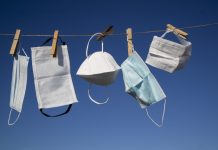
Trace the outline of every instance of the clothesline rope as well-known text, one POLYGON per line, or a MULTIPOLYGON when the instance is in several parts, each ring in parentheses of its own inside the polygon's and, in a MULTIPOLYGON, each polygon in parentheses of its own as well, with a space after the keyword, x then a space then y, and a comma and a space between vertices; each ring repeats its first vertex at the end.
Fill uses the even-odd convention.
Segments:
MULTIPOLYGON (((218 25, 218 22, 213 23, 203 24, 202 24, 190 26, 183 27, 177 28, 180 29, 187 29, 200 28, 204 28, 206 27, 218 25)), ((49 37, 53 36, 53 34, 21 34, 22 37, 49 37)), ((65 37, 85 37, 92 36, 92 34, 62 34, 64 35, 60 35, 58 36, 65 37)), ((135 35, 140 34, 157 33, 166 31, 164 30, 166 29, 160 29, 158 30, 150 30, 142 32, 136 32, 132 33, 135 35)), ((110 36, 119 36, 126 35, 126 33, 115 33, 113 34, 108 35, 110 36)), ((0 36, 14 36, 14 34, 10 33, 0 33, 0 36)))

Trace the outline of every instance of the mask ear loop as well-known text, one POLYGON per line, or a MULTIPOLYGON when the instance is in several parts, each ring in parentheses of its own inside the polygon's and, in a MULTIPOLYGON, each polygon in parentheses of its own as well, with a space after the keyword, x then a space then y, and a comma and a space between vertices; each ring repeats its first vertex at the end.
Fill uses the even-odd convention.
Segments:
POLYGON ((89 99, 96 104, 101 105, 102 104, 106 104, 110 98, 109 96, 104 102, 99 102, 92 98, 91 94, 90 93, 91 88, 92 84, 91 83, 89 84, 88 93, 89 99))
POLYGON ((17 117, 14 122, 10 123, 11 118, 11 114, 13 110, 14 109, 11 109, 9 114, 8 121, 8 125, 11 126, 15 124, 18 120, 20 116, 21 112, 20 114, 20 111, 17 117))
POLYGON ((166 106, 166 99, 164 99, 164 103, 162 115, 161 120, 161 124, 158 124, 157 122, 153 120, 151 116, 150 116, 148 111, 147 108, 147 106, 145 109, 148 117, 156 126, 161 127, 163 126, 164 119, 166 106))
POLYGON ((188 41, 184 39, 179 36, 177 35, 179 34, 175 34, 180 43, 181 44, 187 47, 191 45, 192 44, 188 41))
MULTIPOLYGON (((88 54, 89 44, 92 38, 98 35, 104 35, 101 33, 96 33, 92 35, 89 40, 87 44, 86 51, 86 57, 88 57, 88 54)), ((102 45, 102 53, 103 51, 103 40, 101 41, 102 45)))
POLYGON ((27 58, 28 56, 25 51, 21 44, 21 41, 19 41, 19 51, 16 53, 19 55, 21 51, 22 49, 22 51, 27 58))
POLYGON ((163 35, 160 37, 163 38, 169 33, 172 32, 174 31, 172 31, 168 29, 167 29, 163 35))
POLYGON ((28 57, 28 56, 25 51, 23 47, 21 48, 25 56, 28 57))
POLYGON ((173 32, 175 36, 176 36, 180 43, 181 44, 185 46, 190 46, 191 45, 190 42, 184 39, 177 35, 179 34, 178 33, 173 31, 177 28, 175 28, 172 30, 167 29, 165 33, 160 37, 163 38, 167 35, 165 34, 167 34, 171 32, 173 32))

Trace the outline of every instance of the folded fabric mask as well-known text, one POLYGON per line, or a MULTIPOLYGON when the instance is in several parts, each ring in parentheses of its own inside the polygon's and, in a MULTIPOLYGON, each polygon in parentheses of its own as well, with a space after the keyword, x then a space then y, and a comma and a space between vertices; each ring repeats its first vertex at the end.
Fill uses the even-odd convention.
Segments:
POLYGON ((27 82, 27 78, 28 68, 29 58, 25 52, 23 48, 22 49, 22 50, 25 55, 25 56, 20 55, 20 49, 18 52, 14 57, 13 67, 12 76, 11 88, 10 97, 10 107, 11 109, 9 115, 8 121, 8 125, 13 125, 18 121, 20 114, 21 113, 25 95, 27 82), (14 122, 10 123, 11 118, 12 110, 16 110, 19 113, 17 117, 14 122))
POLYGON ((92 38, 93 38, 98 35, 102 35, 101 33, 97 33, 93 35, 92 35, 88 42, 86 49, 86 58, 84 62, 82 63, 77 72, 77 75, 81 77, 90 83, 90 88, 89 86, 88 94, 90 99, 97 104, 103 104, 107 102, 109 98, 104 102, 98 102, 95 100, 90 96, 90 92, 91 84, 101 85, 106 86, 112 84, 115 80, 120 69, 120 67, 116 62, 112 56, 108 53, 104 51, 103 42, 102 40, 101 42, 102 46, 102 50, 100 51, 95 52, 92 54, 88 55, 89 44, 92 38))
POLYGON ((146 110, 147 115, 152 122, 160 128, 163 124, 164 116, 165 112, 166 96, 159 84, 147 66, 141 58, 137 53, 136 51, 132 51, 134 52, 121 64, 121 68, 123 73, 123 78, 125 86, 125 91, 129 94, 135 98, 142 108, 146 110), (147 107, 160 101, 164 99, 164 107, 162 117, 161 124, 159 124, 152 119, 148 112, 147 107))
POLYGON ((35 88, 38 104, 38 106, 42 114, 48 117, 55 117, 63 115, 69 112, 73 103, 77 103, 78 102, 74 88, 72 79, 70 71, 70 64, 68 50, 67 45, 60 45, 62 46, 57 46, 57 55, 54 59, 50 54, 51 46, 33 47, 31 48, 32 52, 32 62, 34 78, 35 88), (52 115, 54 116, 49 115, 43 111, 43 109, 63 106, 67 105, 69 105, 68 106, 67 110, 63 113, 58 115, 52 115))
POLYGON ((146 63, 150 65, 159 69, 161 69, 171 73, 175 71, 183 68, 188 61, 190 56, 191 56, 192 46, 191 42, 187 41, 175 34, 178 39, 180 43, 178 43, 165 39, 164 40, 165 35, 173 31, 167 31, 160 37, 154 36, 153 40, 150 46, 148 54, 146 59, 146 63))

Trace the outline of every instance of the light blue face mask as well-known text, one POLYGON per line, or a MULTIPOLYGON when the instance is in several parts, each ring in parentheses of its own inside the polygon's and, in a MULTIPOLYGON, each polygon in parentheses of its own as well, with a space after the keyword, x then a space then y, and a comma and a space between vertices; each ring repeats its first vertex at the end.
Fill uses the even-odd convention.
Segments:
POLYGON ((14 58, 12 76, 11 88, 10 99, 10 107, 11 109, 9 115, 8 121, 8 125, 13 125, 18 121, 20 114, 22 110, 25 94, 26 89, 27 81, 28 68, 29 58, 25 52, 23 48, 22 49, 22 50, 25 55, 20 55, 20 48, 19 50, 14 58), (13 110, 17 111, 18 113, 17 117, 14 122, 11 122, 11 115, 13 110))
POLYGON ((136 51, 133 51, 132 55, 131 55, 123 62, 121 66, 123 74, 123 78, 125 86, 125 91, 129 94, 133 96, 139 103, 141 107, 141 108, 145 108, 147 115, 152 122, 160 128, 163 124, 164 116, 165 112, 166 96, 163 91, 159 84, 147 66, 141 58, 137 53, 136 51), (161 124, 156 123, 150 116, 147 109, 147 106, 149 106, 160 101, 165 99, 164 103, 164 107, 162 117, 161 124))

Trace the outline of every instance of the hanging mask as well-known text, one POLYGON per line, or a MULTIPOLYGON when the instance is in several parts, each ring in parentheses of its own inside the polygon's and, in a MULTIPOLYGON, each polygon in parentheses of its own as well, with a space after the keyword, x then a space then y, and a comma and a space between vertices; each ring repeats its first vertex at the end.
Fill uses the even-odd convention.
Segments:
POLYGON ((178 43, 165 39, 164 40, 165 35, 173 31, 168 31, 168 30, 160 37, 154 36, 153 40, 150 46, 149 52, 147 56, 146 63, 150 65, 159 69, 161 69, 171 73, 175 71, 183 68, 189 59, 189 58, 191 55, 192 46, 191 42, 187 41, 175 34, 178 39, 180 43, 178 43))
POLYGON ((55 117, 60 116, 66 114, 70 111, 72 104, 78 102, 74 88, 70 70, 70 64, 68 50, 67 45, 60 45, 62 46, 57 46, 57 55, 54 59, 50 54, 51 46, 33 47, 31 48, 32 52, 32 63, 34 78, 35 88, 38 104, 39 110, 40 108, 41 113, 47 117, 55 117), (44 109, 57 107, 66 106, 67 104, 68 106, 67 110, 63 113, 56 115, 49 115, 43 111, 44 109))
POLYGON ((20 114, 21 113, 24 100, 25 92, 26 90, 27 80, 28 66, 29 58, 26 54, 23 48, 22 49, 22 50, 25 55, 25 56, 20 55, 20 49, 14 58, 12 76, 11 88, 10 99, 10 107, 11 109, 9 115, 8 121, 8 125, 13 125, 18 121, 20 114), (16 110, 19 113, 17 117, 13 123, 10 123, 12 110, 16 110))
MULTIPOLYGON (((88 81, 91 84, 101 85, 106 86, 112 84, 115 80, 117 76, 120 67, 116 62, 112 56, 108 53, 104 51, 103 42, 104 41, 101 41, 102 45, 102 50, 89 55, 88 54, 89 44, 92 38, 96 36, 97 35, 102 35, 101 33, 97 33, 93 35, 92 35, 88 42, 86 49, 86 58, 79 68, 77 72, 77 75, 88 81)), ((98 104, 103 104, 107 102, 108 100, 108 98, 105 102, 101 103, 96 101, 91 97, 89 92, 90 88, 89 87, 88 94, 90 99, 94 102, 98 104)))
POLYGON ((165 110, 166 96, 163 91, 159 84, 147 66, 141 58, 137 53, 136 51, 132 51, 134 52, 123 62, 121 66, 123 74, 123 78, 125 86, 125 91, 129 94, 133 96, 135 98, 142 108, 146 110, 147 115, 155 125, 161 127, 163 123, 165 110), (164 107, 162 116, 162 120, 161 124, 156 123, 150 116, 148 112, 147 107, 151 105, 165 99, 164 103, 164 107))

